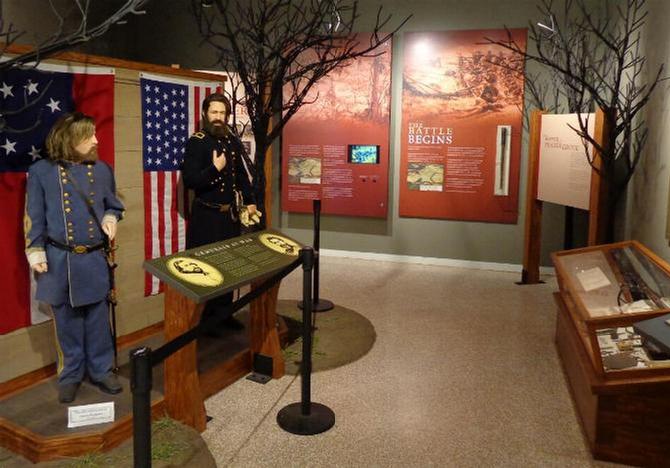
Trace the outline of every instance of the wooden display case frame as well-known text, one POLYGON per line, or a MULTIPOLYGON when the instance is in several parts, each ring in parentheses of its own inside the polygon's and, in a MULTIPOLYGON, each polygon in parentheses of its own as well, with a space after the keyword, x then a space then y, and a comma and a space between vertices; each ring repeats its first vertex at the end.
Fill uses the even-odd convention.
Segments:
MULTIPOLYGON (((670 308, 661 308, 649 311, 602 316, 592 316, 580 294, 583 290, 577 285, 574 276, 565 267, 562 257, 592 252, 602 252, 606 254, 614 249, 630 247, 638 251, 649 261, 657 266, 670 277, 670 266, 638 241, 626 241, 617 243, 553 253, 552 257, 556 270, 559 292, 554 294, 558 307, 556 331, 556 345, 582 427, 594 458, 628 464, 648 466, 666 466, 670 457, 670 432, 667 427, 670 422, 670 367, 631 368, 619 370, 608 370, 604 368, 597 336, 597 330, 618 327, 628 327, 639 321, 670 313, 670 308)), ((608 263, 614 275, 618 274, 612 263, 608 263)))

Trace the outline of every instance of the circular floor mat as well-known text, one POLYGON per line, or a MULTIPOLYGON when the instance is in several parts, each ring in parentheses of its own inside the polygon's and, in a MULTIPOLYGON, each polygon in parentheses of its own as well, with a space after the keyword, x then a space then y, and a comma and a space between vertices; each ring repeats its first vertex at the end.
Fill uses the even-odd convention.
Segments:
MULTIPOLYGON (((355 361, 367 354, 374 344, 377 336, 374 327, 370 321, 356 311, 335 305, 334 309, 316 314, 315 321, 316 328, 313 339, 312 366, 314 372, 335 368, 355 361)), ((288 329, 288 345, 283 349, 287 374, 299 374, 302 355, 302 310, 298 308, 296 300, 279 300, 277 308, 277 312, 284 320, 288 329)))

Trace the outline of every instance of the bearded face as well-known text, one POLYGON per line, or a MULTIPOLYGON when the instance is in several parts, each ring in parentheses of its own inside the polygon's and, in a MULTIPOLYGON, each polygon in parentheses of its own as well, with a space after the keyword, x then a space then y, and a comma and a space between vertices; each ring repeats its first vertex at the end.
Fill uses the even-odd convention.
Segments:
POLYGON ((98 153, 97 149, 98 145, 98 141, 94 133, 92 136, 84 139, 79 144, 74 147, 74 150, 77 156, 79 161, 90 162, 98 160, 98 153))
POLYGON ((226 106, 221 102, 214 101, 210 103, 209 107, 205 115, 204 128, 207 132, 215 137, 220 138, 227 134, 228 129, 227 126, 228 115, 226 106))

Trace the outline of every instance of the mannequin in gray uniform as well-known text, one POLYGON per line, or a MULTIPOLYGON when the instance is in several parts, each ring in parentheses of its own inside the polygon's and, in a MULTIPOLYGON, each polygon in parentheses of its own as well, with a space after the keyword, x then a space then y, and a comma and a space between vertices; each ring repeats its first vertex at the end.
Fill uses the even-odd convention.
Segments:
POLYGON ((114 394, 123 390, 113 371, 113 347, 107 299, 110 288, 110 279, 103 241, 106 235, 110 240, 115 237, 117 221, 122 217, 124 207, 117 197, 112 169, 106 163, 97 160, 97 144, 94 121, 89 117, 78 112, 63 115, 50 131, 46 142, 49 158, 37 162, 30 167, 27 181, 25 222, 26 254, 37 281, 36 299, 51 305, 57 336, 59 402, 68 403, 75 399, 77 390, 85 375, 104 392, 114 394))

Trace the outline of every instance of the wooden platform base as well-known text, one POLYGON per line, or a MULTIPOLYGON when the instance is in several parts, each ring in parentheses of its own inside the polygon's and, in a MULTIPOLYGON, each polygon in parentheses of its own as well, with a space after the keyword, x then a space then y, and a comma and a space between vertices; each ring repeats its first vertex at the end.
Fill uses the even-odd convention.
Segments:
POLYGON ((620 379, 606 382, 595 373, 569 311, 559 293, 554 297, 559 307, 557 316, 556 343, 578 416, 593 455, 596 459, 641 466, 668 466, 670 459, 670 378, 620 379))
MULTIPOLYGON (((115 403, 115 421, 111 423, 67 429, 68 407, 57 403, 57 386, 54 378, 33 386, 23 392, 1 402, 0 419, 0 445, 22 456, 35 463, 96 452, 103 452, 119 445, 132 435, 132 413, 127 380, 121 376, 126 395, 105 395, 87 382, 80 387, 76 404, 80 405, 111 401, 115 403)), ((162 395, 155 393, 152 398, 152 418, 164 416, 165 409, 162 395)))
MULTIPOLYGON (((51 367, 17 379, 6 386, 12 390, 0 396, 0 445, 22 456, 35 463, 82 455, 94 452, 104 452, 120 444, 132 436, 132 397, 129 384, 128 348, 119 351, 121 363, 119 375, 125 392, 114 396, 103 394, 96 388, 84 382, 77 395, 76 405, 115 401, 115 423, 67 429, 67 406, 57 403, 57 385, 51 367)), ((247 329, 225 331, 221 337, 202 337, 198 344, 198 375, 203 398, 208 398, 249 373, 252 366, 252 355, 249 345, 249 335, 247 329)), ((153 372, 154 393, 152 397, 152 419, 161 418, 167 413, 163 393, 163 366, 157 366, 153 372)), ((156 349, 164 343, 162 328, 151 327, 152 336, 144 334, 140 341, 132 339, 132 347, 147 346, 156 349)), ((287 336, 286 324, 280 318, 278 332, 281 340, 287 336)), ((248 326, 248 312, 243 310, 236 316, 248 326)))

